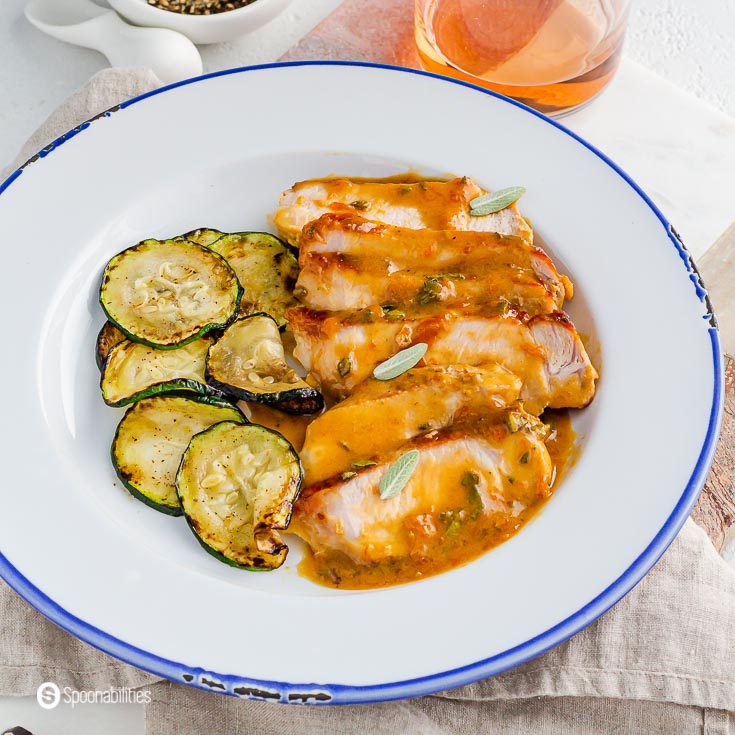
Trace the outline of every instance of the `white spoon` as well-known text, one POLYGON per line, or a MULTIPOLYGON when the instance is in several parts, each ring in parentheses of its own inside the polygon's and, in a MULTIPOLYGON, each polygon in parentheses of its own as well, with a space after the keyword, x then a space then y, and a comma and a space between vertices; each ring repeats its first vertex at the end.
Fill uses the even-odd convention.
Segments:
POLYGON ((96 50, 106 56, 113 67, 149 67, 163 83, 170 83, 202 74, 202 62, 200 54, 192 42, 180 33, 167 29, 135 27, 124 22, 113 10, 101 7, 89 0, 31 0, 25 7, 26 18, 41 31, 62 41, 96 50))

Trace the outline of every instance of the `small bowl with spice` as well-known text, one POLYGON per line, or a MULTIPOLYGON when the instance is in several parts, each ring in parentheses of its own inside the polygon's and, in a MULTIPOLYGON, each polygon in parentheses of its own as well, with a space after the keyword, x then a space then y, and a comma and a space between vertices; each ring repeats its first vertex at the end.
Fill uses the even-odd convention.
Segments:
POLYGON ((109 0, 110 5, 127 20, 137 25, 172 29, 182 33, 195 43, 206 44, 232 40, 252 32, 264 25, 286 8, 292 0, 109 0))

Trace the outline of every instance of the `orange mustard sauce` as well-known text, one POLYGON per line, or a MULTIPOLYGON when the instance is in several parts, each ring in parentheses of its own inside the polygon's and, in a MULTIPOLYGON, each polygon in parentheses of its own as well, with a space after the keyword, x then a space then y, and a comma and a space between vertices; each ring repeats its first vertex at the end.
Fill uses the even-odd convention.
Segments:
MULTIPOLYGON (((316 555, 308 551, 299 566, 299 572, 315 583, 333 588, 353 590, 379 588, 413 581, 449 570, 469 562, 515 535, 543 506, 548 498, 536 502, 517 515, 495 513, 490 515, 482 514, 475 520, 464 521, 453 533, 448 531, 436 535, 433 545, 423 545, 421 555, 390 560, 372 564, 358 564, 339 551, 316 555)), ((554 491, 579 456, 569 411, 547 411, 541 419, 552 428, 546 445, 556 470, 554 491)))

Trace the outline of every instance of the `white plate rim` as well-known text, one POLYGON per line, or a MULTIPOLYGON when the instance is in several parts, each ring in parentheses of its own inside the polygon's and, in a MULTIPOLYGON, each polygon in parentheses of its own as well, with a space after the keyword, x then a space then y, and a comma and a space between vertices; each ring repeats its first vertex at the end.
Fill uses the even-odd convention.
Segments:
POLYGON ((173 83, 134 97, 100 113, 60 136, 10 174, 0 185, 1 196, 29 165, 39 161, 99 119, 153 96, 187 85, 226 75, 283 67, 336 66, 366 67, 430 77, 476 90, 519 108, 553 126, 589 150, 626 182, 654 213, 678 253, 699 299, 706 307, 713 362, 713 392, 707 431, 695 466, 673 510, 651 542, 631 565, 599 595, 561 622, 521 644, 488 658, 455 669, 402 681, 360 686, 272 681, 206 671, 160 657, 125 642, 72 615, 46 595, 21 573, 0 552, 0 577, 29 604, 61 628, 87 643, 127 663, 170 680, 203 689, 237 696, 296 704, 356 704, 422 696, 465 685, 503 672, 541 654, 562 643, 590 624, 626 595, 650 570, 675 538, 693 508, 711 465, 721 425, 724 404, 722 352, 715 314, 699 273, 686 247, 677 232, 650 198, 628 174, 597 148, 557 121, 515 100, 470 83, 420 70, 371 62, 331 60, 307 60, 263 64, 226 69, 173 83))

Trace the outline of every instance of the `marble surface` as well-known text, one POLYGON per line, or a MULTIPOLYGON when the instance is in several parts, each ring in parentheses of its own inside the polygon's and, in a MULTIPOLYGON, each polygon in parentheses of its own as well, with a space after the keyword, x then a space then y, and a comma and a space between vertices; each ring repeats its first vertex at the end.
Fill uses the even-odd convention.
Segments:
POLYGON ((731 0, 633 0, 627 43, 627 55, 673 83, 727 113, 735 116, 735 45, 731 42, 735 31, 735 2, 731 0))
POLYGON ((561 121, 611 157, 646 191, 680 233, 695 258, 703 254, 735 219, 735 200, 731 194, 735 189, 735 119, 700 101, 636 63, 625 59, 617 76, 596 102, 561 121))

